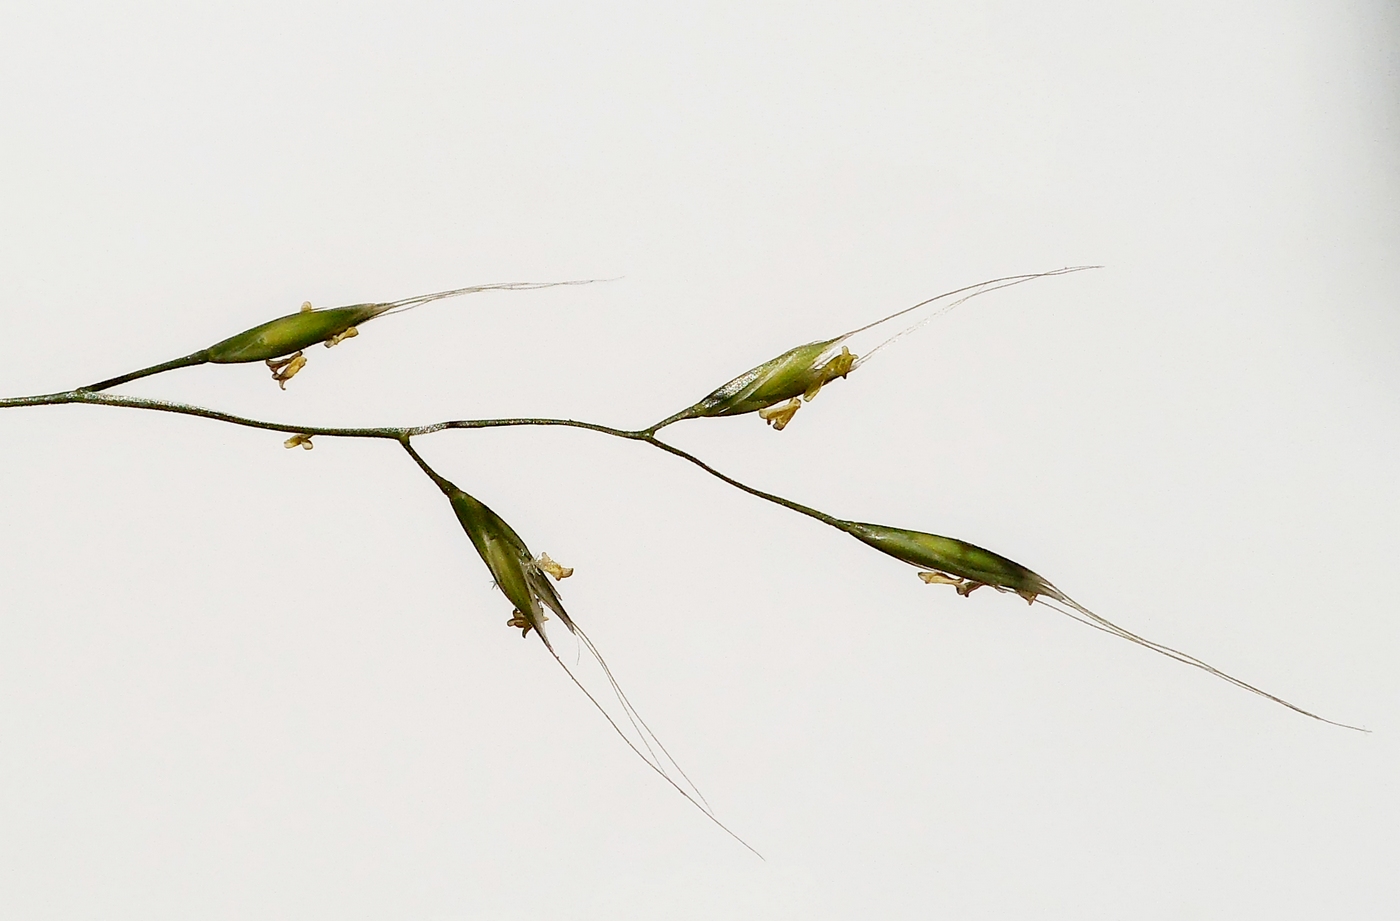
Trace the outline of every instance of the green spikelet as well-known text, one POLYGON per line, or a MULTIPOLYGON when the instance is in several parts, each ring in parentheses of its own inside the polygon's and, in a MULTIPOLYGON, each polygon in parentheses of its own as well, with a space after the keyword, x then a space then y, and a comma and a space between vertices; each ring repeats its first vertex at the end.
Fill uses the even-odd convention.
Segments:
POLYGON ((656 428, 684 419, 738 415, 758 411, 779 431, 784 427, 796 411, 799 397, 810 402, 823 386, 839 378, 845 378, 855 365, 856 357, 844 346, 839 353, 831 354, 846 336, 810 343, 792 349, 746 372, 723 385, 692 406, 661 423, 656 428), (786 402, 789 406, 767 413, 763 412, 786 402))
POLYGON ((387 309, 389 305, 366 304, 316 310, 306 310, 278 318, 239 333, 207 348, 208 361, 215 363, 239 363, 264 361, 289 355, 315 344, 332 340, 387 309))
POLYGON ((847 521, 840 524, 841 528, 875 549, 924 570, 920 575, 928 583, 953 584, 964 597, 980 586, 990 586, 999 590, 1014 592, 1030 602, 1042 595, 1065 601, 1064 596, 1044 578, 1015 562, 990 551, 958 539, 880 525, 847 521))
POLYGON ((839 378, 843 379, 877 352, 938 316, 977 296, 1035 279, 1081 271, 1096 266, 1076 266, 1040 273, 996 278, 932 297, 831 339, 812 342, 792 349, 746 372, 718 388, 698 402, 650 427, 649 432, 654 433, 671 424, 686 419, 735 415, 756 412, 776 430, 782 430, 792 419, 804 401, 811 401, 824 386, 839 378), (931 311, 928 315, 858 356, 841 344, 855 336, 924 307, 962 295, 931 311))
POLYGON ((275 319, 246 330, 192 354, 114 377, 76 389, 80 391, 96 392, 166 371, 210 363, 235 363, 266 362, 276 380, 282 387, 308 363, 303 350, 320 342, 330 347, 358 334, 358 325, 381 315, 411 309, 433 301, 488 291, 520 291, 562 286, 589 284, 594 280, 534 283, 530 282, 497 283, 447 290, 385 303, 352 305, 314 310, 308 301, 299 312, 275 319))
POLYGON ((574 627, 557 593, 545 575, 551 570, 557 579, 567 576, 573 570, 564 570, 542 556, 538 562, 513 528, 483 503, 445 480, 438 484, 448 497, 460 523, 490 572, 497 586, 515 608, 515 616, 510 623, 521 628, 524 635, 532 628, 548 643, 541 625, 547 618, 542 607, 553 610, 572 632, 574 627))

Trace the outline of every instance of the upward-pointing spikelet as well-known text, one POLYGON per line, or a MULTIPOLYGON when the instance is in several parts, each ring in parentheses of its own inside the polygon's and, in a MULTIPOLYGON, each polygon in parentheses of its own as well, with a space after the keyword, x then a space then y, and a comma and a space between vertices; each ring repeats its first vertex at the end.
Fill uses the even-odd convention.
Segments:
POLYGON ((208 361, 221 364, 266 361, 295 353, 318 343, 327 342, 390 309, 388 304, 363 304, 343 307, 302 311, 277 318, 234 335, 208 348, 208 361))
POLYGON ((358 326, 376 317, 406 310, 437 300, 493 290, 531 290, 550 287, 589 284, 596 280, 540 283, 526 282, 479 285, 407 298, 391 302, 316 309, 306 302, 300 311, 255 326, 189 355, 83 387, 78 390, 94 392, 162 372, 207 363, 225 364, 266 361, 276 381, 282 386, 307 363, 303 350, 320 342, 330 347, 358 334, 358 326))
POLYGON ((690 418, 738 415, 757 411, 779 431, 784 427, 800 405, 799 397, 811 402, 823 386, 839 378, 846 378, 858 359, 844 345, 836 352, 844 336, 796 347, 726 383, 694 405, 667 420, 665 424, 690 418), (772 410, 786 401, 788 405, 784 409, 772 410))
POLYGON ((652 426, 648 431, 653 433, 670 424, 687 419, 728 416, 756 412, 776 430, 782 430, 791 420, 804 401, 810 402, 824 386, 839 378, 843 379, 881 349, 937 316, 976 296, 1038 278, 1080 271, 1094 266, 1078 266, 1040 273, 994 279, 933 297, 836 337, 795 347, 727 382, 696 403, 652 426), (846 340, 907 314, 956 295, 960 297, 935 309, 905 329, 881 342, 859 357, 851 352, 846 340))

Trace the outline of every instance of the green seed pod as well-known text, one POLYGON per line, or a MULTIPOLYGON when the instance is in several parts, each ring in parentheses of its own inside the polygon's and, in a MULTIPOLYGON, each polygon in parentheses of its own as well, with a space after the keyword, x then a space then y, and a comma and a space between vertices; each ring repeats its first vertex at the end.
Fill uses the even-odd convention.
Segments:
MULTIPOLYGON (((572 633, 574 626, 554 588, 546 577, 546 570, 535 559, 521 538, 503 519, 478 500, 444 480, 438 484, 448 497, 459 521, 491 573, 496 584, 514 606, 518 616, 511 624, 522 628, 526 634, 532 628, 549 644, 541 627, 546 617, 541 604, 556 613, 572 633)), ((558 567, 545 559, 549 565, 558 567)))
POLYGON ((919 575, 928 583, 953 584, 964 597, 980 586, 990 586, 998 590, 1014 592, 1030 602, 1043 595, 1063 601, 1068 600, 1044 578, 1015 562, 985 549, 957 539, 879 525, 846 521, 838 526, 863 542, 891 556, 927 571, 919 575))
POLYGON ((239 363, 264 361, 292 354, 317 343, 329 341, 388 309, 388 304, 364 304, 343 307, 304 311, 277 318, 223 340, 207 349, 208 361, 215 363, 239 363))
MULTIPOLYGON (((844 378, 856 366, 856 356, 843 346, 839 353, 834 350, 847 336, 810 343, 792 349, 740 375, 717 389, 700 401, 656 427, 691 418, 728 416, 766 410, 786 401, 794 401, 801 397, 810 402, 824 385, 838 378, 844 378)), ((774 426, 780 430, 795 411, 794 404, 774 426)))

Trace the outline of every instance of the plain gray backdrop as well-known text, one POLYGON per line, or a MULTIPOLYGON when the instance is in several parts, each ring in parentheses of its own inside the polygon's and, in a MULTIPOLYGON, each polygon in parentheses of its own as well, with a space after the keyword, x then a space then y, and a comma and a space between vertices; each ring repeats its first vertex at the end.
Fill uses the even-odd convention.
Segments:
POLYGON ((1400 522, 1400 12, 1387 2, 1005 2, 916 4, 8 3, 0 14, 0 395, 55 391, 183 354, 301 305, 388 300, 472 283, 621 276, 607 285, 460 298, 373 323, 278 390, 262 367, 196 367, 123 388, 293 423, 391 425, 530 413, 644 426, 790 346, 843 331, 936 293, 996 276, 1101 262, 1103 270, 1041 281, 966 303, 827 390, 781 434, 752 417, 682 424, 670 436, 733 475, 838 515, 960 536, 1025 563, 1101 614, 1370 735, 1324 725, 1017 598, 922 585, 913 570, 643 446, 569 430, 448 432, 419 440, 427 459, 577 573, 561 588, 642 713, 760 861, 707 822, 630 754, 535 641, 524 642, 444 500, 392 443, 317 441, 315 451, 283 450, 280 435, 101 406, 0 412, 0 915, 16 918, 1386 918, 1400 900, 1400 687, 1395 587, 1400 522))

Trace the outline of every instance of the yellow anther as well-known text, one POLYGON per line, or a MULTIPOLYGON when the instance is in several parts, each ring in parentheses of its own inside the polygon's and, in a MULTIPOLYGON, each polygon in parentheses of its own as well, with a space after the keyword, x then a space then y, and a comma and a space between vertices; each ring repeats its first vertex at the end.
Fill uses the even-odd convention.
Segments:
POLYGON ((550 558, 547 553, 543 553, 533 562, 540 570, 550 575, 557 581, 567 578, 572 575, 575 570, 571 567, 565 567, 550 558))
POLYGON ((300 312, 304 313, 313 312, 313 307, 311 301, 305 301, 300 308, 300 312))
MULTIPOLYGON (((974 591, 989 584, 986 583, 934 571, 917 573, 926 584, 944 584, 953 586, 959 595, 967 597, 974 591)), ((996 585, 999 591, 1009 590, 996 585)), ((1036 595, 1031 595, 1032 601, 1036 595)), ((1018 593, 1025 597, 1025 593, 1018 593)))
POLYGON ((357 327, 352 326, 326 340, 324 344, 327 348, 333 347, 346 339, 355 337, 359 334, 357 327))
POLYGON ((778 406, 774 406, 759 410, 758 415, 777 431, 782 431, 792 419, 801 406, 801 399, 794 397, 785 404, 778 406))
MULTIPOLYGON (((522 637, 526 637, 534 625, 530 620, 517 609, 513 610, 511 619, 506 622, 508 626, 522 629, 522 637)), ((541 612, 540 617, 541 621, 550 619, 541 612)))
POLYGON ((286 358, 278 359, 268 359, 264 362, 272 372, 273 379, 278 382, 281 389, 285 390, 285 383, 299 372, 308 362, 300 350, 294 354, 286 358))
POLYGON ((804 399, 809 402, 814 398, 823 386, 839 377, 843 379, 850 373, 854 366, 857 356, 850 352, 849 347, 843 346, 840 354, 835 356, 828 361, 819 369, 817 378, 807 389, 803 395, 804 399))
POLYGON ((299 446, 306 450, 310 450, 314 448, 312 441, 313 435, 304 433, 299 433, 293 435, 284 442, 284 447, 289 449, 294 448, 299 446))

